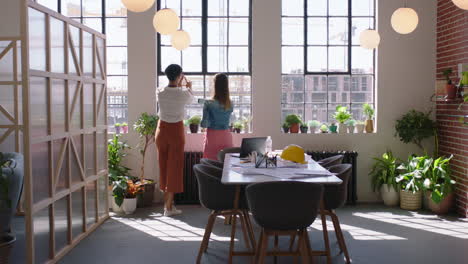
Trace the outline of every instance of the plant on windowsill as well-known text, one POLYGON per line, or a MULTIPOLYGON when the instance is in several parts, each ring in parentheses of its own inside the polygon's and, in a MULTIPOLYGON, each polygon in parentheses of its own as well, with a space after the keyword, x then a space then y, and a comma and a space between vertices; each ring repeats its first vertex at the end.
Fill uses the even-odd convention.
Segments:
POLYGON ((235 134, 236 133, 240 133, 242 131, 243 127, 243 122, 241 121, 237 121, 235 122, 234 122, 233 126, 235 134))
POLYGON ((312 121, 308 121, 309 128, 311 133, 316 133, 318 128, 320 128, 321 124, 318 120, 310 120, 312 121))
POLYGON ((334 114, 333 117, 338 123, 338 130, 340 134, 346 133, 347 132, 347 128, 345 124, 345 122, 351 118, 352 116, 347 109, 347 107, 339 105, 338 105, 334 114))
POLYGON ((294 114, 288 114, 285 119, 285 123, 289 124, 290 128, 291 129, 289 129, 291 133, 298 133, 300 125, 302 122, 301 118, 298 115, 294 114))
POLYGON ((189 125, 190 131, 192 133, 198 133, 199 129, 199 125, 200 125, 202 119, 200 115, 194 115, 187 120, 187 124, 189 125))
POLYGON ((437 137, 436 124, 430 117, 430 111, 426 113, 421 112, 413 109, 404 115, 398 120, 396 121, 395 128, 395 136, 398 136, 402 142, 407 143, 413 143, 426 153, 426 152, 422 144, 422 140, 435 136, 435 155, 433 156, 438 156, 438 148, 437 137))
POLYGON ((356 129, 357 133, 364 133, 365 126, 365 122, 360 120, 356 121, 356 129))
POLYGON ((333 133, 337 133, 337 131, 338 127, 335 122, 332 122, 329 126, 329 128, 328 126, 330 132, 333 133))
POLYGON ((399 191, 400 189, 396 181, 398 164, 396 159, 390 150, 388 150, 379 158, 377 157, 373 158, 375 162, 374 163, 371 171, 369 175, 372 179, 372 183, 373 191, 379 191, 383 200, 385 205, 390 206, 395 206, 399 204, 399 191))
POLYGON ((424 180, 423 184, 423 188, 428 202, 428 206, 431 210, 433 212, 437 214, 447 214, 453 205, 454 201, 454 196, 453 187, 456 182, 451 179, 450 161, 453 156, 447 157, 440 157, 435 160, 434 161, 429 172, 424 180))
POLYGON ((421 209, 422 205, 422 187, 423 179, 427 178, 430 172, 430 168, 433 161, 433 159, 427 156, 410 156, 407 162, 405 162, 397 168, 403 172, 396 178, 396 182, 400 184, 401 188, 400 193, 400 208, 408 210, 417 210, 421 209))
POLYGON ((116 134, 120 134, 121 130, 122 124, 118 123, 115 123, 114 126, 116 133, 116 134))
POLYGON ((143 194, 138 197, 138 206, 141 207, 147 206, 151 206, 154 198, 155 184, 154 180, 149 179, 145 179, 144 175, 145 161, 147 150, 150 145, 155 142, 155 135, 159 119, 158 115, 151 115, 145 112, 140 115, 140 116, 133 126, 134 130, 139 133, 140 137, 140 141, 137 147, 140 151, 141 156, 142 160, 140 170, 140 174, 139 178, 140 184, 144 186, 143 194))
POLYGON ((326 124, 322 124, 320 127, 320 132, 323 133, 328 133, 328 126, 326 124))
POLYGON ((303 133, 307 134, 308 132, 308 127, 307 123, 304 123, 304 122, 300 124, 300 129, 301 133, 303 133))
POLYGON ((128 124, 125 122, 121 124, 122 132, 124 134, 128 133, 128 124))
POLYGON ((444 76, 446 80, 446 93, 447 91, 446 99, 448 100, 452 100, 456 99, 457 91, 456 86, 453 84, 451 78, 450 80, 450 75, 451 75, 453 71, 452 68, 445 69, 442 73, 444 76))
POLYGON ((285 133, 289 133, 290 125, 288 123, 284 122, 282 125, 283 132, 285 133))
POLYGON ((350 119, 345 122, 345 123, 348 129, 348 133, 354 133, 356 122, 356 120, 352 119, 350 119))
POLYGON ((242 118, 243 128, 245 133, 249 133, 250 131, 250 125, 252 122, 253 118, 249 116, 248 117, 244 117, 242 118))
POLYGON ((363 114, 364 114, 366 118, 365 125, 365 129, 366 133, 373 133, 374 131, 374 124, 373 120, 375 112, 375 111, 372 106, 366 103, 363 106, 363 114))

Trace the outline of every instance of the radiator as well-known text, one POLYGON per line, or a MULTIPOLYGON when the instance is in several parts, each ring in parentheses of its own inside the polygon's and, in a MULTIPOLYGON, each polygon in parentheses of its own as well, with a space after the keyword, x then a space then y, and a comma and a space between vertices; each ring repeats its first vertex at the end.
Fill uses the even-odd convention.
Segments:
POLYGON ((182 193, 176 194, 174 198, 177 204, 199 204, 198 186, 196 178, 193 170, 193 166, 200 163, 200 158, 201 160, 203 152, 184 152, 184 176, 183 174, 184 181, 184 192, 182 193))
POLYGON ((336 155, 344 155, 343 163, 352 164, 352 173, 351 178, 348 183, 347 204, 350 205, 355 205, 357 200, 357 159, 358 153, 354 151, 308 151, 307 154, 310 155, 316 161, 336 155))

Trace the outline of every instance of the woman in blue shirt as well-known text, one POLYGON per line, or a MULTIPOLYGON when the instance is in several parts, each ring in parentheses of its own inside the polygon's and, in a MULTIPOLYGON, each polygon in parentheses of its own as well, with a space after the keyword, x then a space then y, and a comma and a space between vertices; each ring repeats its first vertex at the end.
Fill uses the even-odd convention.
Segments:
POLYGON ((232 134, 229 128, 231 115, 233 111, 233 109, 229 93, 229 85, 228 76, 221 73, 214 76, 214 94, 212 99, 204 101, 203 114, 203 118, 201 124, 202 127, 207 128, 205 136, 204 149, 203 157, 210 159, 217 159, 217 153, 224 148, 232 147, 232 134))

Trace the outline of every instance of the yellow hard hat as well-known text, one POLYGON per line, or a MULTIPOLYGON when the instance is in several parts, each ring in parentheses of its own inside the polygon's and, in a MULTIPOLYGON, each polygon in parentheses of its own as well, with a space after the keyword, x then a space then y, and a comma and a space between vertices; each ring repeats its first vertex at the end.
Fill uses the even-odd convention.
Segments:
POLYGON ((285 160, 291 161, 297 163, 305 164, 307 163, 305 160, 305 152, 303 148, 299 146, 295 145, 290 145, 283 149, 281 156, 282 159, 285 160))

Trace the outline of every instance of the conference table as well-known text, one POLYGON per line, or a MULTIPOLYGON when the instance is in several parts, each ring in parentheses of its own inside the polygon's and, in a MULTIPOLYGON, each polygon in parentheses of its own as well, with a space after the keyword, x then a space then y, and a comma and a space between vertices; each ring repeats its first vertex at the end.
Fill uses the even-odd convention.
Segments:
MULTIPOLYGON (((255 183, 291 180, 305 182, 327 185, 338 185, 342 183, 341 179, 331 173, 314 160, 310 159, 307 160, 308 163, 297 170, 305 173, 294 175, 295 168, 291 168, 278 166, 278 168, 268 168, 256 169, 253 164, 249 165, 234 154, 226 154, 225 157, 222 177, 221 182, 227 185, 232 185, 236 186, 234 200, 234 209, 238 209, 241 191, 241 187, 247 185, 255 183), (306 175, 308 170, 311 175, 306 175), (260 172, 262 174, 256 174, 256 171, 260 172)), ((327 263, 331 263, 331 258, 328 234, 327 230, 325 214, 320 212, 322 223, 323 232, 325 247, 325 251, 313 251, 313 255, 326 256, 327 263)), ((253 247, 253 251, 233 251, 234 241, 233 237, 235 230, 231 235, 231 247, 229 259, 229 263, 232 263, 232 256, 255 256, 255 247, 253 247)), ((232 225, 236 226, 236 216, 232 220, 232 225)), ((320 211, 323 211, 323 198, 320 205, 320 211)), ((253 246, 255 243, 255 238, 250 237, 253 239, 253 246)))

